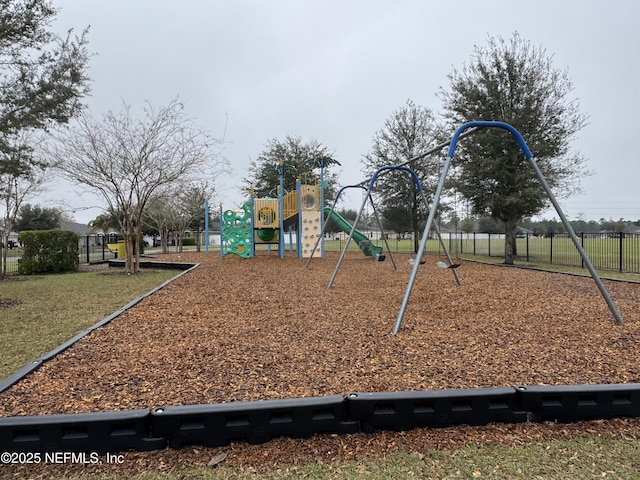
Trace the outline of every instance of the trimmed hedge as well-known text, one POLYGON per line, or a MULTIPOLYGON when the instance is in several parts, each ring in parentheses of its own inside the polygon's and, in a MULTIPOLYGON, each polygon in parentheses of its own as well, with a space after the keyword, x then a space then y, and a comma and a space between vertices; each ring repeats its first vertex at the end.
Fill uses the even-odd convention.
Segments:
POLYGON ((193 237, 183 237, 182 241, 182 245, 185 246, 195 246, 196 244, 196 239, 193 237))
POLYGON ((77 270, 79 265, 79 244, 80 236, 74 232, 59 230, 43 230, 39 231, 24 231, 19 233, 19 240, 23 246, 22 258, 19 262, 18 270, 19 274, 26 275, 44 273, 57 273, 77 270))
MULTIPOLYGON (((196 244, 196 238, 192 237, 183 237, 182 240, 182 245, 183 247, 190 246, 195 246, 196 244)), ((172 238, 170 244, 171 246, 175 246, 177 245, 179 240, 174 238, 172 238)))

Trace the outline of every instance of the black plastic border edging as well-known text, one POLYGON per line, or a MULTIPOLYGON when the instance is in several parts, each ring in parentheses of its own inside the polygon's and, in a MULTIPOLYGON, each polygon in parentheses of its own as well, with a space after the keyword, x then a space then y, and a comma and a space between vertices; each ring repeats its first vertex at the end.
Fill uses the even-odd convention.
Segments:
POLYGON ((361 422, 363 432, 372 432, 377 429, 408 430, 418 427, 445 427, 457 424, 466 424, 471 426, 484 425, 491 422, 521 423, 527 420, 526 413, 517 408, 517 391, 510 387, 497 387, 493 388, 464 389, 411 392, 353 393, 347 396, 350 418, 361 422))
POLYGON ((359 431, 359 423, 348 418, 345 411, 346 405, 345 398, 339 395, 332 396, 244 402, 222 404, 159 407, 151 410, 152 428, 153 435, 167 438, 170 448, 181 448, 186 445, 202 445, 208 447, 223 446, 234 440, 245 440, 253 444, 264 443, 277 436, 288 436, 294 438, 307 438, 317 433, 355 433, 359 431))
POLYGON ((215 404, 159 407, 149 410, 0 418, 0 450, 8 452, 106 452, 128 450, 145 451, 199 445, 210 447, 227 445, 230 441, 245 441, 256 444, 264 443, 275 437, 307 438, 318 433, 335 434, 368 433, 381 429, 400 431, 421 427, 435 428, 461 424, 476 426, 494 422, 505 423, 539 422, 552 420, 563 422, 640 416, 640 383, 631 384, 555 386, 531 386, 407 392, 351 393, 344 397, 338 395, 318 397, 215 404))
POLYGON ((640 383, 630 384, 609 384, 562 386, 525 386, 517 387, 518 408, 531 412, 531 420, 537 422, 549 421, 553 420, 565 423, 569 423, 583 420, 606 419, 617 417, 640 417, 640 383))
POLYGON ((27 375, 39 368, 43 363, 69 348, 79 340, 98 328, 108 323, 147 297, 156 292, 183 275, 198 267, 200 264, 194 264, 180 263, 170 267, 164 267, 164 265, 171 265, 167 262, 144 262, 144 267, 170 268, 175 269, 182 270, 180 273, 151 290, 136 298, 124 306, 108 316, 84 330, 80 332, 59 346, 24 366, 17 371, 0 381, 0 393, 8 389, 27 375))
POLYGON ((138 410, 40 416, 0 418, 0 447, 3 452, 93 452, 103 455, 108 452, 125 450, 146 451, 162 449, 166 447, 166 438, 149 438, 149 410, 138 410))

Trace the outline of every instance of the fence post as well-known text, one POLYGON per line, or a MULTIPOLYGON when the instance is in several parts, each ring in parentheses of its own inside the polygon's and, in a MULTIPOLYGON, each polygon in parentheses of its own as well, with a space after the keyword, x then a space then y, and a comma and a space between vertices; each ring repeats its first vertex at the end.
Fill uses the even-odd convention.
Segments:
POLYGON ((619 234, 619 270, 622 274, 623 270, 623 238, 624 232, 621 231, 619 234))
POLYGON ((90 263, 89 243, 89 235, 85 235, 85 241, 86 255, 86 259, 87 263, 90 263))
POLYGON ((476 253, 476 232, 473 232, 473 254, 475 257, 476 253))
MULTIPOLYGON (((584 251, 584 232, 581 232, 580 237, 581 235, 581 245, 583 248, 584 251)), ((584 268, 584 260, 581 256, 581 268, 584 268)))
POLYGON ((552 231, 550 234, 550 258, 549 263, 552 264, 553 262, 553 242, 554 234, 552 231))
POLYGON ((526 261, 528 262, 530 261, 529 248, 529 233, 526 233, 526 261))

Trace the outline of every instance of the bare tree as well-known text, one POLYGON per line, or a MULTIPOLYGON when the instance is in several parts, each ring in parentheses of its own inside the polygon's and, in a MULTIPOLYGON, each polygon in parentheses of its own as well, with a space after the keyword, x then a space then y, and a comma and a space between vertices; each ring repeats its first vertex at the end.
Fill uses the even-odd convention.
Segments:
POLYGON ((161 195, 154 196, 145 214, 145 225, 159 233, 161 240, 162 253, 168 252, 169 236, 173 233, 177 252, 183 252, 183 240, 185 231, 191 229, 196 231, 196 240, 199 246, 199 234, 204 225, 204 204, 206 199, 211 199, 214 194, 215 189, 206 183, 179 184, 161 195))
POLYGON ((228 169, 226 160, 220 156, 218 149, 221 142, 199 127, 185 113, 183 103, 173 99, 167 106, 157 109, 146 103, 142 120, 135 119, 130 106, 124 104, 121 113, 107 113, 101 121, 96 121, 87 113, 81 115, 74 125, 59 130, 45 148, 50 158, 62 176, 92 192, 100 194, 106 201, 109 213, 117 213, 124 239, 126 256, 125 268, 128 273, 137 273, 139 269, 139 241, 132 240, 142 238, 143 218, 146 207, 153 195, 179 182, 187 183, 194 178, 212 178, 228 169))
MULTIPOLYGON (((206 183, 192 184, 181 186, 178 192, 179 204, 179 215, 182 225, 179 231, 182 233, 188 229, 195 232, 197 249, 200 251, 201 242, 200 239, 200 233, 204 230, 205 222, 205 216, 204 205, 206 200, 211 200, 215 195, 215 189, 206 183)), ((183 235, 179 236, 180 244, 182 248, 183 235)))
POLYGON ((173 213, 171 208, 169 195, 164 194, 162 195, 154 195, 150 200, 147 208, 145 212, 144 222, 146 227, 151 231, 157 232, 160 237, 160 245, 163 253, 168 253, 169 238, 173 227, 173 213))
MULTIPOLYGON (((431 110, 417 105, 412 100, 408 101, 388 117, 383 126, 374 136, 370 153, 365 154, 362 171, 369 179, 378 168, 386 166, 403 164, 428 150, 437 143, 437 125, 431 110)), ((403 172, 383 175, 379 177, 374 194, 382 205, 381 211, 388 227, 398 232, 413 232, 414 248, 417 253, 421 229, 426 221, 429 212, 412 177, 403 172)), ((422 187, 428 192, 435 191, 439 170, 439 163, 435 156, 428 156, 409 166, 419 175, 422 187)))

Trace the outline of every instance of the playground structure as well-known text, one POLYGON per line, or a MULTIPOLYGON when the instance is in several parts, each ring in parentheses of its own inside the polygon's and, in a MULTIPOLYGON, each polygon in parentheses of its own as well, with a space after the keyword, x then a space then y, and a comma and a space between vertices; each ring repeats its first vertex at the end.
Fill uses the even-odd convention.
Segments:
MULTIPOLYGON (((293 224, 298 224, 296 235, 299 236, 301 223, 305 225, 305 238, 313 235, 313 223, 319 223, 319 216, 316 185, 301 185, 298 179, 296 191, 290 192, 283 195, 279 189, 278 198, 256 198, 252 192, 249 200, 243 203, 241 211, 228 210, 223 211, 221 205, 221 247, 220 252, 222 259, 228 254, 233 254, 245 258, 251 258, 255 256, 255 245, 264 244, 270 246, 277 245, 279 258, 283 258, 285 247, 285 237, 287 230, 291 236, 293 224), (301 208, 302 198, 305 203, 305 208, 301 208)), ((300 238, 297 238, 296 244, 300 245, 300 238)), ((297 249, 300 256, 300 249, 297 249)))
POLYGON ((278 198, 255 198, 252 193, 248 201, 244 202, 240 211, 220 209, 221 227, 221 257, 232 254, 245 258, 255 257, 256 245, 267 245, 270 252, 270 246, 277 246, 279 258, 283 258, 285 251, 285 240, 288 234, 290 250, 295 243, 297 258, 310 258, 316 253, 318 245, 322 246, 318 255, 324 257, 324 235, 326 220, 330 220, 337 228, 353 237, 365 256, 379 257, 383 247, 375 246, 365 234, 357 230, 345 219, 331 208, 322 206, 322 188, 319 183, 304 184, 298 178, 295 191, 282 194, 283 188, 278 189, 278 198))

